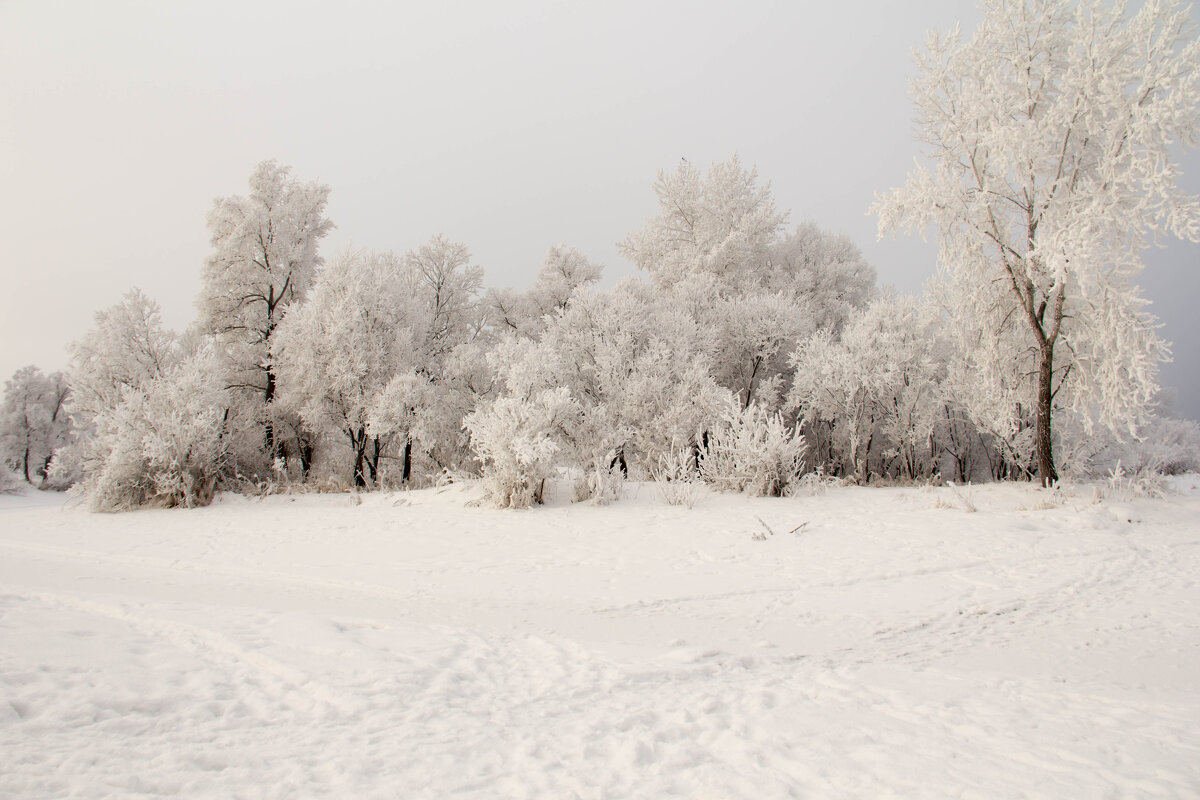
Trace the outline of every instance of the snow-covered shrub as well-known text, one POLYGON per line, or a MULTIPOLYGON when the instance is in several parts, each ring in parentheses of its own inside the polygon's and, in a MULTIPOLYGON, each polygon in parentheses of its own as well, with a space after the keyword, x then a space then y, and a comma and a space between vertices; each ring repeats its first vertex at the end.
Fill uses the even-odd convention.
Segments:
POLYGON ((565 429, 579 413, 579 407, 565 387, 543 391, 528 400, 512 397, 501 398, 476 410, 466 417, 464 424, 470 434, 472 446, 482 463, 483 484, 487 498, 500 508, 519 508, 541 503, 545 481, 553 475, 558 454, 563 450, 562 440, 565 429))
POLYGON ((1137 467, 1123 467, 1119 462, 1113 469, 1109 476, 1104 494, 1109 498, 1124 501, 1145 497, 1160 498, 1166 495, 1167 486, 1162 474, 1148 465, 1137 467))
POLYGON ((841 480, 826 473, 823 465, 819 465, 816 469, 799 477, 793 484, 793 491, 812 496, 823 495, 829 487, 843 485, 841 480))
POLYGON ((796 428, 787 426, 779 413, 771 413, 755 403, 744 409, 730 406, 718 428, 711 432, 707 446, 700 454, 700 470, 705 479, 723 490, 746 492, 753 495, 781 496, 801 472, 807 444, 796 428))
POLYGON ((121 403, 96 418, 96 434, 85 460, 85 478, 76 488, 96 511, 115 511, 150 505, 194 507, 210 502, 225 461, 224 421, 227 397, 212 366, 211 354, 188 359, 170 372, 149 382, 143 389, 126 388, 121 403))
POLYGON ((1124 434, 1119 436, 1106 428, 1095 427, 1090 430, 1076 417, 1062 415, 1057 433, 1060 456, 1064 474, 1069 478, 1082 480, 1114 475, 1152 472, 1167 475, 1200 470, 1200 425, 1193 421, 1166 416, 1166 409, 1153 409, 1138 431, 1139 437, 1124 434))
POLYGON ((615 463, 615 454, 610 452, 609 457, 593 457, 585 467, 585 471, 575 482, 575 498, 577 502, 588 501, 595 505, 603 505, 619 499, 624 482, 624 475, 615 463))
POLYGON ((688 449, 678 450, 660 455, 658 468, 654 471, 653 476, 660 498, 670 505, 681 505, 691 509, 703 494, 704 487, 696 468, 695 455, 688 449))

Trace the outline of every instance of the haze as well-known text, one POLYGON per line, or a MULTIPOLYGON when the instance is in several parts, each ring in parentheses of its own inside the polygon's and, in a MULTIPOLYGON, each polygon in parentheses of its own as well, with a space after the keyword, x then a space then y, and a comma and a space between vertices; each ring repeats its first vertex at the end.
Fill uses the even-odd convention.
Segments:
MULTIPOLYGON (((527 286, 550 245, 563 241, 606 265, 606 284, 634 272, 614 245, 657 209, 651 184, 658 169, 673 169, 681 156, 702 167, 737 153, 773 186, 778 206, 855 240, 886 283, 913 292, 934 272, 935 248, 916 239, 876 240, 874 219, 865 215, 874 193, 901 183, 917 152, 906 89, 911 53, 929 29, 973 28, 979 15, 968 3, 926 0, 907 4, 693 3, 402 3, 397 5, 288 3, 0 3, 0 169, 4 190, 0 198, 0 376, 32 362, 49 371, 66 365, 65 343, 84 335, 96 312, 136 285, 162 303, 166 324, 181 329, 191 322, 202 263, 209 251, 205 217, 214 197, 244 193, 252 166, 269 157, 291 165, 295 176, 331 185, 330 217, 338 227, 322 249, 327 257, 351 244, 403 252, 440 231, 469 245, 490 286, 527 286)), ((1200 245, 1174 243, 1149 253, 1143 285, 1176 355, 1162 381, 1179 391, 1179 412, 1200 420, 1200 322, 1191 307, 1200 296, 1200 245)), ((1192 151, 1184 159, 1186 188, 1200 193, 1200 157, 1192 151)))

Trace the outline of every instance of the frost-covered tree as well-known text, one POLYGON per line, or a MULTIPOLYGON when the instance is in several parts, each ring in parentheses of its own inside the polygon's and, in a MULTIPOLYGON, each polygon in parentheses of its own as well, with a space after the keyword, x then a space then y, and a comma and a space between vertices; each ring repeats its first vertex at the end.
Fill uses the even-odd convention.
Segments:
POLYGON ((361 488, 377 480, 380 456, 389 443, 388 432, 367 430, 371 414, 389 381, 402 372, 411 372, 417 364, 417 347, 413 332, 424 324, 400 260, 392 253, 347 252, 322 271, 308 299, 290 309, 272 337, 272 358, 280 380, 279 403, 298 413, 305 426, 318 434, 344 436, 353 454, 353 483, 361 488))
POLYGON ((71 432, 71 422, 64 406, 69 392, 64 376, 58 372, 47 376, 37 367, 31 365, 18 370, 5 384, 3 403, 0 407, 0 458, 7 469, 17 470, 29 484, 35 475, 44 482, 53 453, 68 442, 71 432))
POLYGON ((772 245, 769 250, 770 265, 765 278, 765 286, 770 290, 785 293, 806 300, 814 329, 830 329, 835 336, 839 334, 846 320, 853 311, 863 307, 876 296, 876 274, 853 242, 846 236, 827 233, 812 221, 802 223, 792 232, 772 245))
POLYGON ((612 464, 650 474, 661 454, 694 445, 709 423, 719 418, 729 395, 712 378, 704 337, 688 311, 642 282, 624 281, 611 292, 582 291, 559 313, 546 318, 546 329, 538 340, 508 340, 492 356, 509 397, 527 398, 545 390, 563 387, 580 406, 587 422, 574 430, 573 453, 578 468, 590 471, 595 463, 612 464))
POLYGON ((482 310, 479 304, 479 294, 482 286, 483 270, 472 263, 468 247, 439 234, 405 256, 404 262, 415 297, 427 308, 427 323, 419 335, 425 366, 434 371, 455 347, 474 338, 482 327, 482 310))
POLYGON ((713 338, 716 346, 713 355, 713 373, 718 383, 738 396, 744 410, 755 402, 769 410, 777 410, 788 368, 788 357, 802 339, 813 332, 813 313, 807 300, 786 292, 748 291, 717 299, 701 316, 702 321, 713 326, 713 338))
POLYGON ((1200 128, 1200 45, 1186 9, 1175 2, 1150 2, 1134 13, 1093 0, 984 0, 982 25, 973 37, 931 34, 917 60, 918 75, 910 84, 927 162, 913 170, 904 186, 877 199, 881 232, 937 226, 940 270, 949 279, 952 322, 975 319, 1012 341, 1005 358, 974 362, 974 371, 1003 370, 1007 378, 984 380, 982 385, 1008 384, 1033 416, 1036 469, 1043 484, 1057 480, 1051 412, 1057 406, 1116 431, 1136 425, 1156 387, 1157 367, 1165 352, 1135 284, 1148 233, 1200 239, 1200 201, 1179 189, 1176 145, 1195 145, 1200 128))
POLYGON ((654 186, 660 205, 659 214, 648 220, 644 228, 629 235, 620 245, 621 251, 661 287, 669 287, 698 274, 716 276, 719 288, 736 288, 759 278, 769 263, 769 248, 776 239, 786 219, 786 213, 777 212, 769 185, 759 186, 756 169, 743 169, 738 156, 727 161, 713 164, 704 176, 686 160, 682 160, 674 173, 660 172, 654 186))
POLYGON ((826 329, 819 331, 801 345, 793 356, 794 377, 787 404, 798 411, 812 442, 812 462, 832 474, 852 476, 861 481, 875 474, 910 479, 927 477, 938 471, 943 446, 935 439, 945 423, 945 398, 941 388, 945 374, 946 348, 937 335, 941 320, 932 306, 911 297, 884 296, 850 317, 839 341, 826 329))
POLYGON ((254 169, 249 182, 250 194, 216 199, 207 219, 213 251, 205 264, 198 306, 203 330, 218 337, 225 383, 242 401, 237 408, 250 427, 258 427, 261 445, 270 460, 288 455, 274 422, 272 405, 277 391, 277 376, 270 354, 270 340, 289 306, 305 298, 321 260, 317 246, 333 225, 324 215, 330 188, 315 182, 304 183, 290 177, 289 168, 267 160, 254 169))
POLYGON ((141 386, 124 388, 120 402, 96 416, 92 443, 83 478, 74 488, 95 511, 121 511, 147 505, 192 507, 209 503, 224 470, 227 445, 225 419, 228 407, 228 391, 223 385, 211 347, 186 358, 141 386))
POLYGON ((521 292, 511 289, 489 290, 485 298, 489 327, 501 333, 512 333, 528 336, 538 335, 544 326, 544 318, 565 308, 576 293, 595 284, 601 276, 602 267, 592 262, 576 249, 561 244, 551 247, 529 291, 521 292))
POLYGON ((128 391, 142 391, 151 382, 175 367, 185 355, 179 336, 162 325, 160 306, 136 288, 126 293, 120 302, 95 314, 93 327, 79 340, 67 346, 70 356, 65 378, 71 392, 65 404, 75 430, 75 438, 55 452, 50 471, 51 483, 61 486, 68 486, 96 471, 106 455, 106 444, 97 440, 98 419, 118 408, 128 391))
POLYGON ((127 292, 118 304, 95 313, 93 327, 81 338, 68 346, 70 360, 66 376, 72 392, 68 409, 82 427, 86 427, 94 416, 117 405, 125 388, 140 388, 176 364, 181 357, 179 336, 163 326, 160 305, 135 287, 127 292))
MULTIPOLYGON (((485 355, 487 347, 485 325, 487 310, 481 296, 483 269, 473 263, 467 246, 439 234, 405 256, 403 260, 413 297, 417 302, 423 322, 414 332, 417 355, 414 371, 423 384, 420 396, 426 405, 419 412, 422 450, 416 453, 432 471, 453 471, 475 468, 463 419, 480 401, 491 395, 494 380, 485 355)), ((387 415, 376 415, 381 421, 387 415)))
POLYGON ((565 387, 540 391, 528 398, 504 397, 484 405, 467 416, 465 422, 473 447, 483 463, 483 484, 487 497, 500 508, 519 508, 542 503, 546 479, 551 477, 564 439, 576 424, 581 409, 565 387))

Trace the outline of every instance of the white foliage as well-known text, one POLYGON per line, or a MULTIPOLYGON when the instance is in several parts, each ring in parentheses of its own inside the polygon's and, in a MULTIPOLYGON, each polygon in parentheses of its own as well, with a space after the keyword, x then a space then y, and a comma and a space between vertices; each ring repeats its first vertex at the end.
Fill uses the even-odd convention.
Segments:
POLYGON ((620 244, 622 252, 640 268, 647 271, 658 285, 668 287, 701 273, 716 277, 723 287, 737 287, 761 274, 769 261, 768 249, 786 220, 786 213, 777 212, 769 185, 759 187, 756 169, 743 169, 738 156, 727 161, 714 163, 705 176, 683 159, 673 174, 659 172, 654 188, 661 210, 642 230, 631 234, 620 244))
POLYGON ((847 319, 853 311, 865 307, 876 295, 876 274, 849 237, 827 233, 812 222, 803 222, 791 233, 771 246, 769 250, 770 266, 765 278, 765 287, 773 291, 781 291, 805 300, 814 329, 829 329, 835 336, 839 335, 847 319))
POLYGON ((704 485, 698 472, 697 455, 690 449, 677 449, 660 455, 657 467, 652 473, 659 496, 662 500, 670 505, 683 506, 691 508, 703 497, 704 485))
POLYGON ((969 370, 980 376, 978 394, 1004 390, 1003 406, 1036 409, 1040 476, 1047 482, 1055 477, 1050 441, 1052 404, 1070 409, 1088 427, 1096 421, 1113 430, 1134 430, 1156 388, 1156 367, 1165 354, 1135 283, 1149 232, 1200 240, 1200 202, 1178 187, 1177 143, 1194 144, 1200 137, 1200 45, 1187 11, 1175 2, 1150 2, 1132 15, 1096 0, 986 0, 982 26, 973 38, 932 34, 917 59, 918 77, 910 83, 920 137, 928 146, 929 163, 916 166, 904 186, 876 200, 881 233, 904 227, 916 231, 937 227, 947 303, 957 325, 980 330, 983 340, 1008 339, 1003 349, 980 358, 968 350, 969 370))
POLYGON ((27 485, 21 477, 3 465, 0 465, 0 495, 8 495, 19 494, 22 490, 27 485))
POLYGON ((182 357, 179 336, 162 325, 160 305, 135 288, 127 292, 118 304, 95 313, 93 327, 81 338, 68 346, 70 357, 67 378, 71 391, 68 408, 80 426, 87 426, 93 417, 116 406, 126 389, 140 389, 178 364, 182 357))
POLYGON ((6 471, 10 468, 19 472, 26 481, 31 483, 36 475, 44 484, 53 454, 70 441, 73 435, 73 426, 65 406, 70 394, 63 374, 56 372, 46 377, 35 365, 21 368, 6 382, 3 401, 0 405, 0 463, 6 471))
POLYGON ((198 301, 201 330, 218 338, 224 384, 234 389, 240 406, 233 415, 251 426, 243 434, 246 453, 268 449, 264 471, 285 451, 273 404, 276 388, 276 377, 270 351, 271 338, 290 306, 305 299, 322 261, 318 252, 319 241, 334 227, 324 216, 330 187, 314 182, 304 183, 290 177, 290 169, 270 160, 258 165, 249 178, 249 194, 216 199, 207 218, 213 250, 203 269, 203 285, 198 301))
POLYGON ((700 453, 700 471, 705 480, 724 490, 745 492, 752 495, 782 496, 802 472, 806 443, 798 430, 785 424, 780 414, 770 412, 758 405, 752 404, 744 409, 731 405, 727 410, 720 426, 711 432, 707 445, 700 453))
POLYGON ((469 248, 440 234, 404 256, 404 265, 414 296, 425 308, 428 316, 424 329, 417 334, 426 360, 436 362, 445 357, 458 345, 475 338, 483 324, 483 314, 478 295, 482 285, 483 269, 471 263, 469 248))
POLYGON ((938 453, 933 441, 949 400, 942 391, 945 355, 939 348, 940 320, 934 308, 909 296, 884 296, 850 317, 840 341, 835 341, 827 330, 820 331, 800 346, 793 357, 794 377, 787 405, 797 410, 816 440, 815 460, 834 473, 863 480, 873 471, 909 479, 928 476, 938 470, 938 453))
POLYGON ((226 447, 224 422, 228 398, 210 351, 188 359, 139 389, 126 388, 120 403, 96 417, 95 447, 91 450, 85 478, 75 488, 96 511, 117 511, 148 505, 192 507, 209 503, 224 466, 226 447))
POLYGON ((483 464, 483 484, 487 498, 499 508, 522 508, 541 502, 544 484, 553 474, 566 432, 574 425, 581 410, 565 387, 540 391, 528 400, 514 397, 504 397, 484 405, 467 416, 464 423, 470 434, 472 446, 483 464))
POLYGON ((613 450, 619 451, 631 468, 649 474, 659 455, 682 441, 694 441, 707 425, 717 420, 728 393, 720 389, 711 378, 694 319, 664 296, 658 295, 641 283, 627 280, 608 293, 581 290, 567 307, 549 319, 540 339, 503 341, 491 358, 511 396, 522 397, 559 386, 566 389, 584 412, 583 423, 574 430, 573 449, 581 459, 580 468, 613 450))
MULTIPOLYGON (((272 338, 272 352, 279 381, 279 403, 299 414, 305 425, 320 434, 349 442, 355 459, 353 479, 360 485, 365 484, 364 459, 368 442, 367 426, 374 418, 374 439, 391 434, 394 430, 378 424, 383 419, 379 406, 381 395, 391 379, 416 367, 417 343, 414 332, 425 324, 399 258, 391 254, 353 251, 341 255, 320 275, 309 298, 289 311, 272 338)), ((367 464, 374 473, 376 463, 367 464)))

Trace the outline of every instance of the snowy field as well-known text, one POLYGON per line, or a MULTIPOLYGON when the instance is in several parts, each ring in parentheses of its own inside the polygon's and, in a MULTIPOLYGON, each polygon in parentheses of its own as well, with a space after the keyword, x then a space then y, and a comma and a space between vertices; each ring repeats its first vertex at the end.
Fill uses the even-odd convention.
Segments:
POLYGON ((595 798, 960 797, 1197 797, 1200 787, 1200 477, 1186 476, 1164 500, 1097 501, 1090 486, 1057 495, 1026 485, 988 485, 957 494, 950 488, 833 488, 820 495, 777 500, 706 494, 693 509, 663 504, 652 485, 630 485, 623 500, 606 508, 565 504, 513 513, 471 506, 475 485, 367 496, 220 497, 211 508, 96 516, 45 493, 0 498, 0 795, 7 797, 479 797, 595 798))

